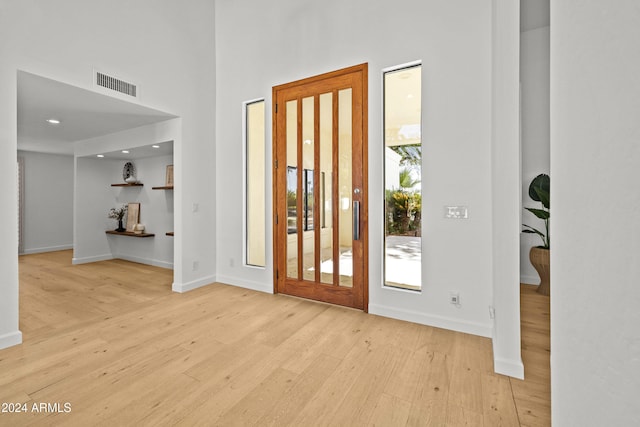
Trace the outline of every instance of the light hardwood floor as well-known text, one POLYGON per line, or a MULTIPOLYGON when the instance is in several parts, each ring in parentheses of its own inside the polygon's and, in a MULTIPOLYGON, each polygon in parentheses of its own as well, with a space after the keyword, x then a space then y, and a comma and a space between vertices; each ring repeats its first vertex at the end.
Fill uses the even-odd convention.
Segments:
POLYGON ((345 308, 284 296, 264 294, 218 283, 183 294, 171 293, 172 271, 117 260, 77 266, 70 265, 70 251, 20 257, 20 326, 25 338, 22 345, 0 351, 0 402, 26 403, 29 413, 0 413, 0 425, 106 425, 289 425, 300 426, 321 425, 544 426, 550 424, 548 298, 536 295, 531 286, 522 286, 523 355, 527 381, 514 380, 493 373, 491 340, 380 317, 345 308), (32 413, 33 404, 43 403, 71 404, 69 413, 32 413))

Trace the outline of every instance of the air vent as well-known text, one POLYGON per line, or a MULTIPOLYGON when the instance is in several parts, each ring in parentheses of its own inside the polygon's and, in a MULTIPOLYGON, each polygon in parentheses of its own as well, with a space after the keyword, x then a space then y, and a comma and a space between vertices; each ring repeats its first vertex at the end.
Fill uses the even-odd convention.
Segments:
POLYGON ((119 92, 133 97, 137 97, 137 86, 135 85, 102 73, 96 71, 96 85, 119 92))

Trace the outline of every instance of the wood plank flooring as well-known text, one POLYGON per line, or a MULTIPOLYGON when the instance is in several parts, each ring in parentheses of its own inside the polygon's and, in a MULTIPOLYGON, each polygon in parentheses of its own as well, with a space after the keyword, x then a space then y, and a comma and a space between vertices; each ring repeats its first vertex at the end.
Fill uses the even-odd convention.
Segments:
POLYGON ((491 340, 376 316, 340 307, 278 295, 268 295, 218 283, 183 294, 171 293, 172 271, 118 260, 72 266, 70 250, 20 257, 20 326, 24 336, 24 344, 0 351, 0 402, 26 404, 27 413, 0 413, 0 426, 43 425, 87 426, 156 425, 391 426, 545 426, 550 425, 548 297, 537 296, 531 286, 522 286, 523 355, 527 380, 515 380, 493 373, 491 340))

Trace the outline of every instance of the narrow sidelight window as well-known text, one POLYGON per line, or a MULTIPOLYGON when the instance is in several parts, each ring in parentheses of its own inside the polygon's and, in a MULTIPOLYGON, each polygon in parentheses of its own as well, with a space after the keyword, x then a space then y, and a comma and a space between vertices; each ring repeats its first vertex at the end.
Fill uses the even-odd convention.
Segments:
POLYGON ((383 71, 384 99, 384 132, 385 208, 384 285, 409 290, 421 291, 422 251, 422 194, 421 185, 422 165, 421 116, 421 63, 408 64, 383 71))
POLYGON ((247 101, 244 105, 245 142, 244 140, 245 169, 245 265, 265 267, 265 224, 266 218, 265 207, 265 100, 247 101))

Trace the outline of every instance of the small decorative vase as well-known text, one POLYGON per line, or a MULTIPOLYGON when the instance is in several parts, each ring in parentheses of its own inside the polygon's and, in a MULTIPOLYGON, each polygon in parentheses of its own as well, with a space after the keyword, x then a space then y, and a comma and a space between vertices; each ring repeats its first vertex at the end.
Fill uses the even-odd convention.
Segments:
POLYGON ((142 224, 138 223, 133 227, 134 229, 134 233, 137 234, 142 234, 144 231, 145 230, 145 226, 142 224))
POLYGON ((118 227, 115 231, 119 232, 123 232, 127 230, 123 227, 123 221, 124 220, 120 219, 118 221, 118 227))
POLYGON ((537 292, 543 295, 550 295, 550 251, 551 250, 539 247, 532 247, 530 251, 530 261, 531 263, 538 273, 540 278, 540 283, 538 287, 537 292))

